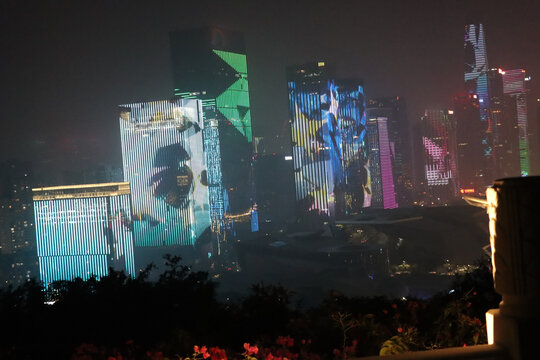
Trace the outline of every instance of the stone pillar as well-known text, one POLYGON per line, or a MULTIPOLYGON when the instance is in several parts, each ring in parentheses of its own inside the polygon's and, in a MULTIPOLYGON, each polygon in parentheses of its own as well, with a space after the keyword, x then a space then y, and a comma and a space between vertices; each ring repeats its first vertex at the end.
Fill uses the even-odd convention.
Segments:
POLYGON ((540 351, 540 269, 540 177, 522 177, 496 180, 491 188, 488 188, 486 193, 489 222, 491 250, 495 291, 503 296, 499 309, 490 309, 486 315, 488 326, 488 337, 489 341, 506 348, 512 359, 529 359, 538 358, 540 351))

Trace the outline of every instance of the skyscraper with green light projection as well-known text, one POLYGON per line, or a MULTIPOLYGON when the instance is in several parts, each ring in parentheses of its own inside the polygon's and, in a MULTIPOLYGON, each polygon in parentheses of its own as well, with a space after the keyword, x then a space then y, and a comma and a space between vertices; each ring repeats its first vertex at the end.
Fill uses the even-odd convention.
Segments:
POLYGON ((253 204, 252 165, 252 133, 246 53, 242 33, 210 27, 173 31, 170 38, 174 95, 186 98, 195 98, 203 100, 203 110, 218 119, 217 127, 219 135, 215 143, 221 157, 224 194, 227 213, 242 213, 251 208, 253 204))

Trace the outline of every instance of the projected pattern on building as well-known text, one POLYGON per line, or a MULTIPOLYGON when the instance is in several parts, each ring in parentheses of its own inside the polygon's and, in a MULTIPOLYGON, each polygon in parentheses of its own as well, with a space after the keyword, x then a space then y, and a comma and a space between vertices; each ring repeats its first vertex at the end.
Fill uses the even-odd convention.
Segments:
POLYGON ((248 83, 246 55, 218 50, 212 50, 217 55, 236 72, 237 80, 233 83, 222 93, 216 97, 217 108, 234 127, 250 142, 252 141, 251 120, 248 83))
POLYGON ((484 134, 481 140, 482 148, 485 157, 491 157, 492 153, 492 137, 491 133, 495 130, 490 120, 489 111, 490 98, 488 90, 488 64, 485 43, 484 29, 482 24, 470 24, 465 26, 464 46, 465 54, 465 63, 464 76, 466 88, 469 94, 476 94, 478 98, 480 110, 480 118, 484 124, 484 134))
POLYGON ((341 97, 339 88, 334 81, 330 80, 317 89, 306 88, 294 81, 288 82, 289 94, 289 101, 293 147, 294 171, 297 200, 303 210, 312 211, 329 216, 341 215, 364 206, 366 201, 364 190, 370 194, 368 177, 368 173, 364 167, 363 147, 365 134, 365 124, 363 91, 361 87, 344 92, 341 97), (344 107, 339 106, 342 98, 344 107))
POLYGON ((456 176, 456 172, 455 151, 452 147, 453 139, 453 127, 452 118, 448 111, 438 110, 427 110, 422 120, 424 124, 424 134, 422 139, 425 155, 425 175, 428 186, 434 186, 451 185, 451 179, 455 184, 456 176))
MULTIPOLYGON (((207 160, 204 149, 203 130, 205 129, 200 101, 189 99, 174 99, 166 101, 147 102, 124 105, 120 107, 120 121, 124 175, 125 180, 131 182, 134 223, 135 245, 142 246, 193 245, 197 239, 211 224, 209 200, 207 160)), ((211 159, 212 169, 215 170, 215 159, 211 159)))
POLYGON ((110 183, 104 184, 67 186, 33 189, 36 237, 41 281, 46 285, 59 280, 70 280, 79 277, 85 280, 94 275, 98 278, 108 275, 109 267, 124 271, 130 276, 135 277, 133 253, 133 237, 129 183, 110 183))
POLYGON ((514 70, 507 70, 501 72, 503 80, 503 88, 504 94, 508 94, 514 98, 516 102, 518 135, 519 139, 520 171, 522 176, 527 176, 530 172, 529 146, 527 124, 527 106, 525 80, 525 70, 521 69, 516 69, 514 70))

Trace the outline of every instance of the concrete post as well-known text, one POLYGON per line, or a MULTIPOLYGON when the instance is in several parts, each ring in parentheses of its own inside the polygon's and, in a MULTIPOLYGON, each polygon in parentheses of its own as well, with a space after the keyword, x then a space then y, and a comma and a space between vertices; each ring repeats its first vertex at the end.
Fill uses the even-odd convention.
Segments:
POLYGON ((505 348, 512 359, 532 359, 540 357, 540 305, 540 177, 523 177, 521 178, 508 178, 495 181, 493 187, 486 189, 487 207, 489 218, 490 238, 495 289, 502 297, 499 309, 489 310, 486 314, 488 329, 488 342, 505 348))

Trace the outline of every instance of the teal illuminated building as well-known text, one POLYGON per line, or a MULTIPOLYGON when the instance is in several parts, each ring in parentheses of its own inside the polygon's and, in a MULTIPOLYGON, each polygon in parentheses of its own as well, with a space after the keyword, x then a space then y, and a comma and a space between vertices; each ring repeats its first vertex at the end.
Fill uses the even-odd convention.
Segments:
POLYGON ((55 281, 79 278, 86 280, 93 276, 98 278, 108 275, 110 268, 124 272, 130 276, 135 277, 133 248, 134 244, 129 183, 106 183, 97 184, 50 187, 33 189, 33 195, 37 249, 39 264, 40 280, 47 286, 55 281))
POLYGON ((220 182, 221 161, 220 154, 213 147, 212 142, 216 140, 216 128, 215 119, 203 117, 202 104, 200 100, 175 98, 167 100, 126 104, 119 107, 119 121, 122 149, 124 180, 131 184, 132 196, 133 225, 136 247, 160 247, 193 245, 204 233, 209 234, 212 218, 220 218, 224 212, 223 207, 222 190, 220 182))

